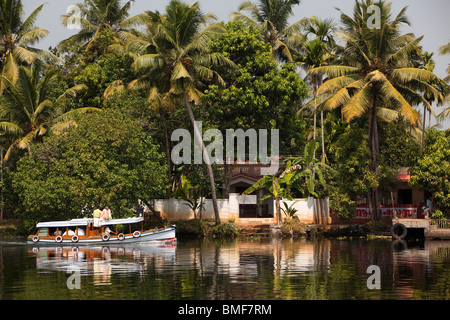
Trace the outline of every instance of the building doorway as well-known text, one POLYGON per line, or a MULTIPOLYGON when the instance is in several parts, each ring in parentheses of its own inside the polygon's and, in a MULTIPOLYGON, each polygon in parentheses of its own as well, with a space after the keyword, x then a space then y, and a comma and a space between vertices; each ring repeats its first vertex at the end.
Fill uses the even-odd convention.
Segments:
POLYGON ((412 205, 412 189, 399 189, 398 192, 398 204, 401 205, 412 205))

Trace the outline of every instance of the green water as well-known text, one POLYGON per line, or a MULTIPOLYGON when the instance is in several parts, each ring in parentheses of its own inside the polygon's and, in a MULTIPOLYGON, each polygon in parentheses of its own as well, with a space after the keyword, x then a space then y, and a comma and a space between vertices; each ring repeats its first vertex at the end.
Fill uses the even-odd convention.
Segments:
POLYGON ((0 243, 0 300, 40 299, 88 299, 215 300, 270 300, 274 299, 295 300, 348 300, 352 299, 369 300, 392 299, 398 300, 417 299, 450 300, 450 241, 429 241, 416 245, 394 244, 389 240, 313 240, 250 242, 243 241, 227 242, 189 242, 179 241, 175 244, 160 246, 155 245, 65 248, 29 246, 23 243, 0 243), (366 269, 372 265, 378 266, 380 271, 380 289, 368 289, 367 280, 371 275, 366 269))

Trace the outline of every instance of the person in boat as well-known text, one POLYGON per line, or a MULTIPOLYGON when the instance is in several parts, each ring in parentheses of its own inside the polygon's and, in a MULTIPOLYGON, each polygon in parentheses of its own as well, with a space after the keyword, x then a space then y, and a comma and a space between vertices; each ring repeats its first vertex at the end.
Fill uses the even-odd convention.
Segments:
POLYGON ((112 220, 111 211, 109 207, 110 206, 106 206, 103 210, 101 215, 101 219, 104 220, 112 220))
POLYGON ((115 232, 111 230, 107 225, 104 231, 106 232, 104 233, 110 235, 113 234, 117 234, 115 232))
POLYGON ((66 235, 73 236, 75 235, 75 232, 71 229, 69 229, 67 233, 67 231, 64 232, 63 236, 68 236, 66 235))
POLYGON ((100 209, 100 206, 98 206, 97 209, 95 209, 93 213, 94 223, 94 227, 95 227, 99 228, 101 225, 100 223, 102 212, 100 209))

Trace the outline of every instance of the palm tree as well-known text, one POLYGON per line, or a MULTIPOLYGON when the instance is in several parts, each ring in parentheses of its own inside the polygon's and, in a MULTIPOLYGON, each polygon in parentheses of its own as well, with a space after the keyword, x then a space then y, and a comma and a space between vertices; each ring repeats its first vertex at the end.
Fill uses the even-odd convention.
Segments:
MULTIPOLYGON (((76 4, 80 11, 80 24, 82 29, 76 34, 61 42, 58 47, 64 47, 74 41, 82 44, 88 50, 95 42, 101 31, 106 29, 112 31, 115 36, 114 40, 118 43, 120 39, 126 39, 132 26, 139 24, 140 20, 135 17, 128 18, 131 4, 134 0, 127 1, 124 5, 121 5, 121 0, 84 0, 84 3, 76 4)), ((63 25, 67 27, 70 22, 71 24, 72 15, 61 15, 63 25)))
POLYGON ((232 20, 241 20, 259 30, 264 41, 270 43, 273 52, 277 53, 280 49, 281 53, 280 57, 293 62, 293 52, 298 45, 304 41, 304 37, 299 33, 305 21, 305 18, 289 25, 288 20, 293 14, 293 7, 300 4, 300 0, 259 0, 257 5, 250 1, 245 1, 239 6, 238 11, 231 14, 232 20), (239 11, 249 11, 249 16, 242 13, 239 11))
MULTIPOLYGON (((327 19, 323 20, 316 17, 312 17, 307 19, 305 23, 305 36, 315 35, 315 39, 306 41, 303 45, 303 50, 305 53, 298 57, 296 60, 306 71, 329 64, 334 56, 335 43, 334 38, 335 25, 332 19, 327 19)), ((316 127, 317 105, 317 89, 323 84, 323 74, 312 74, 308 76, 309 80, 313 87, 314 111, 314 132, 313 139, 316 139, 316 127)), ((321 125, 322 147, 322 162, 325 162, 324 126, 323 108, 321 111, 321 125)))
MULTIPOLYGON (((34 26, 36 20, 38 15, 42 9, 43 5, 39 6, 23 21, 23 6, 20 0, 0 0, 0 64, 1 76, 8 79, 14 83, 17 79, 18 75, 19 66, 32 63, 39 58, 53 56, 45 51, 32 47, 37 42, 48 35, 48 31, 34 26)), ((2 80, 0 83, 0 93, 4 88, 4 84, 2 80)))
POLYGON ((296 189, 302 192, 302 194, 307 194, 313 196, 318 196, 315 190, 316 182, 316 173, 319 178, 319 183, 325 184, 323 175, 324 171, 328 171, 335 172, 332 168, 325 164, 314 159, 314 155, 318 144, 315 140, 310 140, 306 145, 304 151, 304 155, 296 158, 286 158, 286 164, 285 168, 280 170, 277 174, 264 176, 253 185, 243 192, 243 195, 247 195, 261 188, 265 188, 269 193, 260 199, 263 200, 273 196, 275 200, 277 223, 281 223, 281 209, 280 202, 283 197, 292 201, 292 189, 296 189))
MULTIPOLYGON (((341 20, 343 24, 343 30, 338 33, 346 42, 341 65, 322 66, 309 71, 309 75, 324 74, 329 77, 318 90, 318 95, 327 93, 331 95, 324 103, 324 107, 330 110, 341 107, 344 118, 349 121, 368 114, 368 139, 371 156, 371 164, 370 169, 378 176, 380 171, 379 162, 378 119, 395 119, 400 113, 415 126, 421 123, 419 113, 412 107, 423 103, 429 111, 433 109, 423 95, 425 91, 439 99, 443 96, 433 87, 429 85, 427 81, 440 80, 435 74, 428 70, 409 67, 408 56, 417 49, 422 37, 416 38, 411 34, 400 34, 400 28, 402 24, 409 24, 405 15, 406 7, 393 19, 391 15, 391 4, 384 1, 362 0, 355 3, 353 18, 341 12, 341 20), (372 5, 376 5, 380 8, 381 16, 381 29, 371 29, 366 25, 369 18, 368 7, 372 5)), ((381 216, 379 205, 378 187, 369 192, 368 198, 373 218, 379 220, 381 216)))
POLYGON ((145 41, 150 41, 150 45, 144 46, 147 53, 140 56, 134 61, 134 67, 139 77, 130 85, 141 88, 147 88, 150 97, 159 97, 165 99, 164 103, 170 105, 169 101, 178 97, 184 102, 194 129, 195 136, 201 144, 204 158, 207 166, 210 183, 216 223, 220 224, 220 216, 217 204, 215 183, 212 166, 193 113, 191 105, 192 102, 199 103, 202 94, 200 88, 204 82, 210 82, 215 81, 224 86, 224 80, 213 68, 221 65, 225 65, 234 68, 234 63, 220 54, 210 52, 207 43, 211 36, 226 31, 223 27, 216 24, 206 25, 215 17, 210 14, 204 14, 200 11, 198 3, 188 5, 178 0, 171 0, 166 9, 165 15, 155 12, 147 11, 146 14, 150 17, 151 23, 145 41))
POLYGON ((49 130, 60 131, 69 126, 74 124, 74 116, 78 113, 83 113, 91 111, 99 110, 94 108, 83 108, 66 111, 66 99, 70 96, 74 96, 86 89, 84 85, 77 85, 67 90, 56 99, 50 99, 50 91, 57 76, 56 71, 52 70, 46 72, 44 76, 41 76, 42 67, 42 63, 36 63, 28 67, 19 66, 17 83, 12 83, 8 78, 2 77, 2 79, 8 87, 0 98, 0 129, 2 136, 9 139, 10 145, 5 155, 6 162, 17 149, 24 149, 31 153, 30 147, 33 142, 46 134, 49 130))

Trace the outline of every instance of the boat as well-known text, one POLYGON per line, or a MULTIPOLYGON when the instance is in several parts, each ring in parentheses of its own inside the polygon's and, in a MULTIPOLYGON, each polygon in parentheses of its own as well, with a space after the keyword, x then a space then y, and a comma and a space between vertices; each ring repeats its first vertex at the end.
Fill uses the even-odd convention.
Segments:
POLYGON ((144 230, 144 217, 133 217, 129 218, 108 220, 102 220, 99 227, 94 227, 94 219, 85 218, 83 219, 74 219, 67 221, 41 222, 36 225, 37 230, 35 234, 27 236, 27 243, 32 244, 78 245, 113 244, 136 243, 154 241, 176 241, 176 226, 172 226, 158 229, 144 230))

